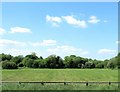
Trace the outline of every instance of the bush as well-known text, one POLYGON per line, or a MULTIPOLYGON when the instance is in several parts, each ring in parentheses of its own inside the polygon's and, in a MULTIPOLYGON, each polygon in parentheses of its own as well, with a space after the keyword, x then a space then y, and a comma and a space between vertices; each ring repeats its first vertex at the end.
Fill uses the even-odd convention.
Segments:
POLYGON ((115 66, 113 62, 108 62, 107 67, 113 69, 115 68, 115 66))
POLYGON ((47 68, 63 68, 64 66, 62 58, 58 56, 54 55, 51 55, 45 59, 45 64, 47 68))
POLYGON ((2 68, 5 69, 18 69, 18 68, 15 62, 4 61, 2 64, 2 68))
POLYGON ((21 61, 18 65, 18 67, 24 67, 23 63, 21 61))
POLYGON ((19 64, 21 61, 22 63, 23 57, 24 56, 21 55, 13 57, 10 61, 15 62, 17 64, 19 64))
POLYGON ((95 64, 91 62, 86 62, 85 64, 85 68, 95 68, 95 64))
POLYGON ((39 60, 38 62, 37 60, 33 62, 32 67, 33 68, 38 68, 39 66, 39 60))
POLYGON ((30 57, 25 57, 22 62, 25 67, 33 68, 32 67, 32 63, 33 65, 34 60, 29 58, 30 57))
POLYGON ((96 63, 96 68, 104 68, 104 65, 102 63, 98 63, 97 65, 96 63))

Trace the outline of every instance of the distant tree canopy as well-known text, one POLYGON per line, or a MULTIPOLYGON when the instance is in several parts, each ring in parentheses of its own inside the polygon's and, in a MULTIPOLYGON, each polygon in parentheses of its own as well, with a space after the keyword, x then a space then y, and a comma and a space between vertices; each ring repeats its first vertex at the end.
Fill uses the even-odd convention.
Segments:
POLYGON ((86 68, 90 69, 93 68, 108 68, 112 69, 116 68, 120 68, 120 52, 116 57, 110 58, 112 59, 102 61, 94 59, 94 60, 90 58, 85 58, 78 56, 75 55, 65 56, 63 60, 60 56, 55 55, 51 55, 46 58, 44 58, 41 56, 37 57, 35 53, 30 54, 25 56, 25 57, 21 55, 17 56, 13 56, 9 54, 5 54, 3 53, 1 54, 0 54, 2 66, 3 69, 16 69, 20 67, 37 68, 77 68, 81 69, 86 68))

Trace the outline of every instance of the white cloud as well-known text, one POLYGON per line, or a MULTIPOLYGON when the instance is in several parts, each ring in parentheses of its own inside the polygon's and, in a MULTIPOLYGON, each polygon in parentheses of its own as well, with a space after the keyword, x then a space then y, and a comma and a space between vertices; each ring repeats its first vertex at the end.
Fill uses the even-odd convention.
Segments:
POLYGON ((47 15, 46 16, 46 20, 47 22, 51 22, 53 26, 58 27, 59 25, 57 24, 62 22, 62 20, 60 17, 56 17, 55 15, 55 17, 47 15))
POLYGON ((56 45, 57 41, 56 43, 56 40, 44 40, 41 42, 22 42, 14 40, 2 39, 0 39, 0 46, 24 46, 28 45, 29 47, 29 45, 34 46, 51 46, 56 45))
POLYGON ((44 40, 41 42, 31 42, 29 43, 33 46, 47 46, 56 45, 56 40, 44 40))
POLYGON ((58 24, 53 22, 52 25, 54 27, 59 27, 59 25, 58 24))
POLYGON ((54 48, 51 48, 47 49, 47 52, 51 54, 56 54, 61 56, 72 55, 70 54, 81 55, 87 55, 88 53, 88 51, 85 51, 79 48, 74 48, 76 47, 65 45, 61 45, 63 46, 58 46, 54 48))
POLYGON ((25 46, 26 44, 26 43, 13 40, 4 39, 0 39, 0 46, 25 46))
POLYGON ((0 29, 0 35, 2 35, 6 33, 5 29, 1 28, 0 29))
POLYGON ((5 47, 3 51, 2 49, 2 53, 9 54, 14 55, 12 56, 23 55, 24 56, 32 53, 34 51, 25 49, 19 48, 8 48, 7 50, 5 47))
POLYGON ((42 40, 44 41, 39 44, 45 46, 52 45, 56 45, 56 40, 42 40))
POLYGON ((9 30, 11 30, 10 33, 31 33, 31 30, 27 28, 18 27, 14 27, 9 30))
POLYGON ((77 26, 82 28, 86 28, 86 26, 87 26, 85 21, 83 20, 78 20, 76 19, 72 16, 62 16, 63 19, 65 19, 65 21, 69 24, 77 26))
POLYGON ((97 52, 100 54, 115 54, 116 52, 116 50, 106 49, 101 49, 97 52))
POLYGON ((64 46, 57 46, 57 47, 52 49, 48 49, 48 52, 56 52, 63 51, 67 53, 74 52, 76 49, 74 47, 70 46, 62 45, 64 46))
POLYGON ((2 48, 4 49, 0 49, 0 52, 7 54, 10 54, 14 56, 22 55, 25 56, 32 53, 33 52, 35 52, 38 57, 41 56, 44 58, 48 57, 50 54, 44 50, 41 49, 43 48, 36 48, 38 49, 34 48, 30 49, 28 48, 2 48))
POLYGON ((51 22, 55 22, 59 23, 62 22, 61 18, 59 17, 54 17, 47 15, 46 18, 47 21, 51 22))
POLYGON ((75 54, 76 55, 84 56, 88 55, 88 51, 83 50, 79 48, 76 48, 72 46, 65 45, 57 46, 57 41, 55 40, 44 40, 40 42, 22 42, 14 40, 2 39, 0 39, 0 46, 2 49, 0 51, 3 53, 5 53, 13 55, 26 55, 31 53, 32 52, 36 52, 39 56, 41 55, 45 57, 46 57, 52 54, 55 54, 60 56, 63 57, 67 55, 75 54), (40 47, 32 47, 34 46, 42 46, 40 47), (21 46, 23 47, 20 47, 21 46), (46 46, 48 47, 45 47, 46 46))
POLYGON ((114 43, 119 44, 120 44, 120 41, 117 41, 114 43))
POLYGON ((88 21, 90 23, 95 24, 101 21, 99 19, 98 20, 96 16, 91 16, 88 21))

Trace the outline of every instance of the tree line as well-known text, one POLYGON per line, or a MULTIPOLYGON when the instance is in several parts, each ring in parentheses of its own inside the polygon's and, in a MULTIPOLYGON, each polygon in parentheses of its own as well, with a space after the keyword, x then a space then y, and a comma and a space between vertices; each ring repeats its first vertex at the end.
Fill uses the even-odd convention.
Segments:
POLYGON ((21 67, 26 68, 26 67, 31 68, 53 68, 51 69, 58 68, 77 68, 82 69, 86 68, 90 69, 95 68, 112 68, 110 69, 119 68, 120 66, 120 54, 119 52, 117 56, 110 59, 109 60, 107 59, 103 61, 94 59, 94 60, 89 58, 85 58, 78 56, 75 55, 65 56, 63 60, 60 56, 55 55, 51 55, 46 58, 44 58, 41 56, 39 57, 34 53, 24 56, 26 57, 21 56, 23 55, 13 56, 9 54, 6 54, 2 53, 1 55, 0 53, 2 68, 5 69, 17 69, 21 67))

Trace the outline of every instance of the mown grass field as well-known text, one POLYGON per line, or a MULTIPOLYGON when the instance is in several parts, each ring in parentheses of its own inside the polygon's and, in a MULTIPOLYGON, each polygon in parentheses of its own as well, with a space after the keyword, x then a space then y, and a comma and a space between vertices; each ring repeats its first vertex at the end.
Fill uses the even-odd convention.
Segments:
MULTIPOLYGON (((95 81, 96 82, 117 82, 118 80, 118 70, 104 69, 17 69, 13 70, 2 70, 2 81, 35 81, 54 82, 58 81, 61 82, 83 82, 81 81, 87 82, 85 81, 91 82, 95 81)), ((84 84, 71 84, 67 85, 61 84, 45 84, 44 86, 40 84, 29 84, 31 83, 26 84, 22 83, 23 84, 13 83, 9 83, 7 84, 3 84, 2 87, 3 90, 37 90, 117 90, 118 86, 117 84, 111 84, 110 86, 107 84, 91 84, 88 86, 87 86, 84 84)))
POLYGON ((107 81, 116 81, 117 83, 118 79, 118 70, 104 69, 16 69, 14 70, 2 70, 2 81, 50 81, 48 82, 53 81, 80 81, 100 81, 98 82, 107 81))

